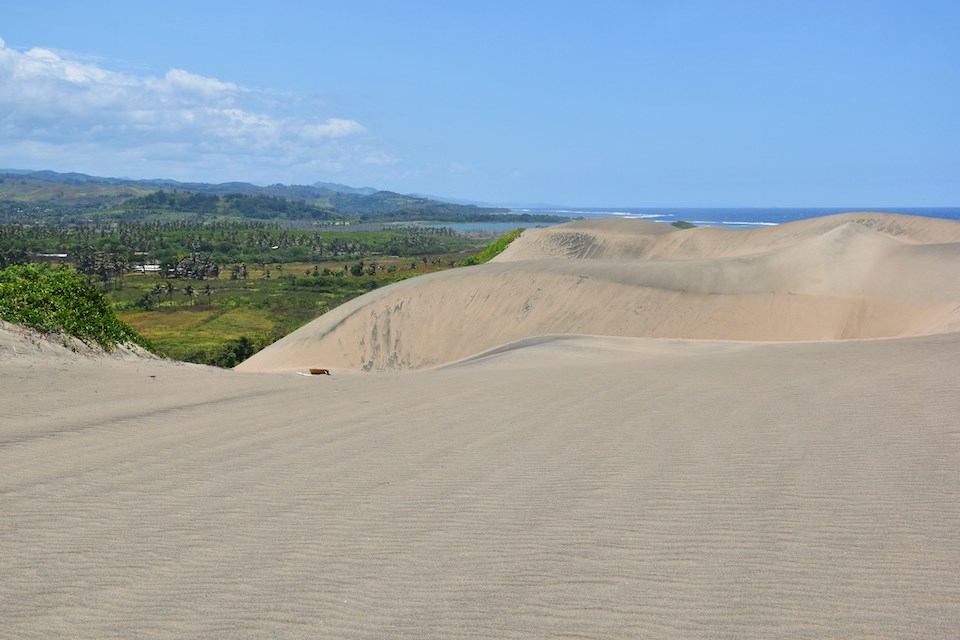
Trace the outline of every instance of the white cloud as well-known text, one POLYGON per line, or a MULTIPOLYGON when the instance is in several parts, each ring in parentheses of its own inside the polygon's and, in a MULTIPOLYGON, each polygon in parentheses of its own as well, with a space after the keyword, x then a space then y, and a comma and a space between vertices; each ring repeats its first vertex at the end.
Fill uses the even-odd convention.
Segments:
POLYGON ((302 135, 315 139, 337 138, 341 138, 365 132, 365 129, 358 123, 352 120, 341 119, 337 118, 331 118, 324 123, 318 124, 304 124, 300 131, 302 135))
POLYGON ((161 77, 117 72, 46 49, 35 48, 24 52, 9 48, 0 37, 0 166, 86 171, 103 175, 121 173, 198 179, 273 179, 277 176, 307 175, 310 170, 334 170, 365 163, 376 153, 364 140, 365 128, 355 120, 338 117, 286 115, 268 93, 245 89, 234 83, 171 68, 161 77), (194 174, 181 175, 186 167, 194 174))
POLYGON ((215 100, 230 99, 240 90, 235 84, 201 76, 179 69, 171 69, 165 75, 161 83, 153 79, 148 79, 147 84, 156 86, 159 92, 178 93, 187 96, 195 96, 215 100))

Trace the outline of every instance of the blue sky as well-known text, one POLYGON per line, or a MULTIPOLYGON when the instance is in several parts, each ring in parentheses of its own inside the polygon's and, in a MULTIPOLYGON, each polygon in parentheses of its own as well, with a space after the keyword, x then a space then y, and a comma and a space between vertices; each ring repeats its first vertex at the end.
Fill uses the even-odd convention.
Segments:
POLYGON ((365 1, 181 2, 3 0, 0 27, 0 167, 79 171, 96 175, 297 184, 325 181, 497 203, 550 203, 577 206, 828 206, 871 207, 960 206, 960 1, 603 1, 365 1))

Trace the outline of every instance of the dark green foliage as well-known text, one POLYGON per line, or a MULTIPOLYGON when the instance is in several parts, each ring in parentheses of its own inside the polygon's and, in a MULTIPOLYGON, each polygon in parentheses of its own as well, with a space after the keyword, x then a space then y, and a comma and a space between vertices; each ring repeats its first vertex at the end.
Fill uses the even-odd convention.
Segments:
POLYGON ((255 195, 229 194, 223 198, 224 204, 221 213, 227 216, 254 219, 276 219, 280 218, 290 220, 334 220, 342 218, 331 210, 308 204, 301 200, 289 200, 275 196, 255 195))
POLYGON ((44 265, 14 265, 0 270, 0 319, 47 333, 61 332, 78 338, 88 344, 94 343, 108 350, 119 344, 133 343, 149 349, 150 345, 117 317, 103 295, 90 287, 70 269, 64 268, 53 269, 44 265))
POLYGON ((246 336, 240 336, 215 349, 212 353, 202 352, 197 352, 187 357, 187 361, 230 369, 253 355, 259 348, 253 340, 246 336))
POLYGON ((121 212, 124 218, 129 218, 133 215, 139 218, 154 217, 165 212, 175 212, 202 218, 222 217, 261 220, 335 220, 341 218, 327 208, 308 204, 301 200, 289 200, 275 196, 230 193, 223 196, 199 192, 180 191, 168 192, 161 190, 146 195, 128 200, 122 205, 121 212))
POLYGON ((671 226, 681 229, 687 229, 694 228, 697 226, 692 223, 685 221, 676 221, 671 223, 671 226))
POLYGON ((126 206, 132 208, 139 207, 165 209, 181 212, 202 213, 216 213, 219 202, 218 196, 200 193, 178 192, 166 192, 162 190, 137 198, 126 201, 126 206))
POLYGON ((518 228, 508 233, 496 240, 485 248, 479 253, 460 262, 459 266, 467 266, 485 263, 501 253, 526 229, 518 228))

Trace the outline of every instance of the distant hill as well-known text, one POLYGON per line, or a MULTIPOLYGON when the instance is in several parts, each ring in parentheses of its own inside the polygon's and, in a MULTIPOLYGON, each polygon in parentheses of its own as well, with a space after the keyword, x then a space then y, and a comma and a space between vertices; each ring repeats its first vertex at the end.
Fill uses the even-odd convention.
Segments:
POLYGON ((324 189, 337 192, 358 195, 370 195, 377 192, 379 190, 369 187, 357 188, 335 183, 317 182, 310 185, 320 189, 324 189))
POLYGON ((0 173, 0 209, 13 206, 23 207, 89 209, 115 206, 131 198, 156 191, 158 187, 142 182, 110 178, 101 178, 78 173, 62 174, 50 171, 19 172, 13 170, 0 173))
POLYGON ((81 173, 60 173, 48 170, 26 171, 11 169, 0 173, 0 213, 21 222, 35 221, 36 216, 54 216, 61 220, 82 218, 140 220, 177 217, 200 219, 207 217, 237 217, 250 219, 379 222, 406 221, 431 221, 435 222, 502 221, 533 222, 547 220, 557 222, 557 217, 511 213, 507 208, 478 206, 367 188, 356 188, 334 183, 317 182, 311 185, 278 185, 260 186, 245 182, 207 183, 157 179, 140 180, 93 176, 81 173), (208 197, 156 197, 160 194, 201 194, 208 197))
MULTIPOLYGON (((267 186, 261 186, 246 182, 207 183, 199 182, 185 182, 169 179, 136 179, 95 176, 74 172, 63 173, 47 170, 0 169, 0 178, 14 178, 13 183, 5 182, 6 186, 0 191, 0 197, 10 200, 33 200, 46 197, 53 199, 67 186, 85 185, 84 193, 95 196, 99 190, 109 197, 117 191, 112 187, 123 186, 135 193, 147 193, 163 189, 221 195, 232 194, 261 195, 311 201, 325 201, 334 196, 371 196, 378 193, 388 193, 369 187, 356 188, 336 183, 318 182, 311 185, 285 185, 280 183, 267 186)), ((391 194, 390 199, 406 198, 419 204, 442 202, 425 197, 391 194)), ((506 213, 507 209, 497 209, 506 213)), ((345 202, 353 202, 348 198, 345 202)))

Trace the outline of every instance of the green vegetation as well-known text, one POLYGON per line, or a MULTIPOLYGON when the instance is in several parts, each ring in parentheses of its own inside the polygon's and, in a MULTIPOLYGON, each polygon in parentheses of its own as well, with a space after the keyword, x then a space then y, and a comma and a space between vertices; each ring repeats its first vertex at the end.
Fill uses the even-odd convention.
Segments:
POLYGON ((198 192, 168 191, 160 190, 155 192, 128 200, 109 211, 109 217, 119 220, 146 220, 190 217, 200 219, 222 219, 283 220, 293 221, 306 220, 332 222, 343 218, 332 209, 309 204, 301 200, 289 200, 275 196, 230 193, 223 196, 198 192))
POLYGON ((245 276, 222 276, 204 280, 165 278, 156 273, 130 274, 124 278, 122 288, 113 288, 107 294, 119 317, 151 341, 165 356, 186 361, 227 366, 238 350, 236 342, 242 338, 257 351, 347 300, 405 277, 449 267, 453 258, 429 258, 425 260, 383 259, 376 261, 358 260, 352 263, 305 264, 301 263, 250 265, 245 276))
POLYGON ((501 253, 526 229, 518 228, 501 237, 492 243, 477 254, 470 257, 460 262, 458 266, 467 266, 485 263, 501 253))
POLYGON ((31 261, 31 256, 66 254, 84 275, 95 276, 106 282, 129 268, 153 264, 159 265, 165 274, 175 270, 174 277, 199 275, 199 279, 218 275, 218 269, 233 264, 308 262, 331 260, 352 260, 362 256, 387 255, 411 257, 475 249, 478 241, 457 236, 450 228, 399 226, 372 231, 351 231, 349 227, 333 227, 320 231, 300 231, 287 229, 277 222, 245 221, 201 222, 174 221, 143 223, 116 223, 93 226, 31 225, 0 225, 0 266, 31 261), (206 265, 206 273, 197 273, 199 265, 206 265))
POLYGON ((681 229, 685 229, 696 228, 695 224, 685 221, 676 221, 671 223, 671 226, 681 229))
POLYGON ((224 368, 231 368, 239 364, 254 354, 258 350, 254 342, 248 336, 242 336, 238 338, 230 340, 226 343, 215 350, 208 356, 207 363, 216 366, 224 368))
POLYGON ((78 338, 88 344, 94 343, 109 351, 119 344, 133 343, 151 350, 151 345, 117 317, 104 296, 90 287, 69 268, 53 269, 45 265, 14 265, 0 270, 0 319, 28 327, 44 333, 63 333, 78 338))
MULTIPOLYGON (((310 263, 305 262, 233 264, 202 280, 196 277, 175 277, 173 272, 135 273, 126 275, 119 286, 113 284, 107 294, 120 317, 157 345, 163 354, 176 359, 223 366, 231 361, 224 351, 237 352, 232 342, 244 337, 258 350, 331 309, 357 296, 400 279, 453 266, 464 253, 477 250, 474 244, 468 249, 456 249, 412 257, 376 255, 338 257, 334 260, 310 263)), ((462 238, 450 238, 453 247, 461 247, 462 238)))

